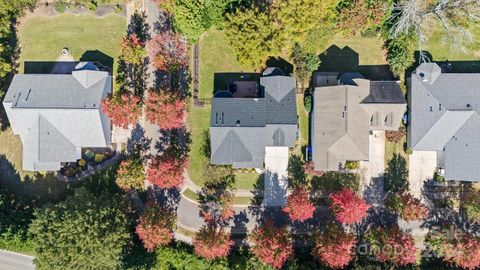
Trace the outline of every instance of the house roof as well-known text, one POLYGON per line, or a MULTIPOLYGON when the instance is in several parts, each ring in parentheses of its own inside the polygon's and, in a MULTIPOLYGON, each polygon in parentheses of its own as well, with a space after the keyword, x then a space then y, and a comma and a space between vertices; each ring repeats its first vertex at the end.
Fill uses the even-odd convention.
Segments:
POLYGON ((20 74, 15 76, 3 102, 8 117, 15 135, 19 135, 23 145, 23 169, 29 171, 47 171, 60 169, 61 162, 73 162, 80 158, 82 147, 107 147, 110 142, 110 122, 107 116, 100 111, 100 101, 109 94, 112 86, 111 77, 108 73, 89 69, 90 65, 79 65, 78 69, 69 74, 20 74))
POLYGON ((297 126, 297 119, 295 95, 295 80, 291 77, 280 75, 276 69, 270 69, 267 73, 269 77, 260 77, 260 83, 262 96, 255 98, 233 98, 226 95, 217 96, 212 99, 212 108, 210 122, 211 151, 212 155, 211 160, 213 164, 229 164, 241 168, 258 168, 263 167, 266 146, 293 146, 296 140, 297 126))
POLYGON ((324 86, 315 88, 312 132, 313 160, 315 169, 321 171, 337 171, 344 160, 369 160, 369 130, 397 130, 406 107, 406 102, 400 88, 396 82, 375 82, 355 77, 362 77, 349 72, 344 78, 352 78, 346 81, 349 83, 332 86, 324 86))
POLYGON ((413 151, 445 151, 445 178, 455 180, 478 180, 478 168, 479 164, 475 161, 480 153, 480 141, 472 134, 480 134, 480 121, 478 115, 480 107, 480 74, 442 73, 440 67, 434 63, 427 63, 419 66, 416 71, 412 73, 411 82, 409 144, 413 151))

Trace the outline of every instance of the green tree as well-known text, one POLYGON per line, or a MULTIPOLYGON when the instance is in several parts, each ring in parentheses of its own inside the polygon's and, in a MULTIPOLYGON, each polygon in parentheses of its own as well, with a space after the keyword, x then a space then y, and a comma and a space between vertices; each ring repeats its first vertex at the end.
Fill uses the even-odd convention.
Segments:
POLYGON ((388 167, 384 175, 385 180, 384 183, 384 187, 386 191, 395 192, 402 192, 408 190, 409 185, 408 178, 408 173, 407 164, 405 158, 398 154, 394 154, 392 158, 388 163, 388 167))
POLYGON ((330 18, 334 16, 334 7, 338 4, 339 0, 275 0, 272 4, 273 16, 280 27, 286 39, 290 42, 290 46, 296 43, 303 43, 308 33, 317 28, 322 27, 323 22, 330 20, 330 18))
POLYGON ((56 205, 49 204, 35 212, 35 219, 31 225, 30 230, 34 237, 36 244, 36 256, 35 263, 38 270, 47 269, 51 270, 60 269, 116 269, 120 268, 123 253, 130 237, 127 218, 119 206, 120 198, 110 195, 96 195, 89 193, 84 187, 76 190, 74 195, 70 196, 64 201, 56 205))
POLYGON ((388 38, 385 42, 384 46, 387 51, 387 60, 389 64, 391 70, 394 75, 399 76, 403 76, 406 69, 412 65, 415 61, 414 57, 414 53, 415 37, 412 35, 407 35, 403 34, 393 38, 388 38))
POLYGON ((280 29, 273 22, 271 14, 267 12, 263 12, 256 8, 241 8, 232 13, 227 15, 226 24, 226 35, 240 64, 247 68, 260 69, 265 63, 268 57, 279 53, 283 43, 280 37, 280 29))
POLYGON ((202 33, 203 33, 211 27, 221 23, 225 9, 232 0, 177 0, 173 9, 174 11, 174 26, 188 38, 191 42, 196 42, 202 33))
POLYGON ((301 83, 303 88, 304 81, 309 80, 313 72, 317 70, 321 62, 319 57, 312 53, 308 53, 303 50, 301 46, 298 43, 294 45, 291 58, 295 67, 295 74, 297 81, 301 83))

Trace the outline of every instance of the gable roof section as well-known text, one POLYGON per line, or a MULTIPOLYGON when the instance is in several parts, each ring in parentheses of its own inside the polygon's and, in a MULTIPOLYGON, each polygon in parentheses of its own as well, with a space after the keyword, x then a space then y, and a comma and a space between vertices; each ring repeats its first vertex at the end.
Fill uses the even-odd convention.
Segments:
POLYGON ((105 96, 105 88, 111 84, 111 78, 107 72, 95 71, 74 71, 80 81, 76 79, 76 75, 50 74, 16 74, 4 99, 4 103, 11 103, 13 108, 33 108, 78 109, 91 109, 99 108, 101 99, 105 96))
POLYGON ((401 104, 406 104, 405 98, 402 93, 400 86, 397 82, 391 81, 370 81, 370 93, 361 103, 378 103, 401 104))
MULTIPOLYGON (((361 107, 360 102, 366 97, 367 92, 361 87, 341 85, 316 88, 314 94, 314 112, 313 119, 314 123, 313 158, 314 165, 316 170, 325 171, 333 171, 338 170, 338 165, 341 160, 368 160, 369 121, 369 117, 366 111, 361 107)), ((356 82, 362 85, 361 80, 356 82)))
POLYGON ((478 180, 478 169, 480 165, 477 158, 480 153, 480 142, 477 137, 480 132, 480 122, 478 112, 480 108, 480 74, 439 73, 440 69, 436 64, 430 63, 427 65, 423 64, 412 73, 411 84, 409 143, 412 150, 435 151, 445 151, 445 178, 451 180, 463 180, 467 181, 478 180))
POLYGON ((38 160, 41 162, 50 162, 67 161, 76 160, 77 147, 74 145, 47 120, 43 116, 39 115, 39 155, 38 160))
POLYGON ((294 78, 285 76, 272 76, 268 77, 260 77, 260 85, 264 88, 264 92, 266 107, 266 120, 268 124, 297 124, 297 116, 295 94, 295 82, 294 78))

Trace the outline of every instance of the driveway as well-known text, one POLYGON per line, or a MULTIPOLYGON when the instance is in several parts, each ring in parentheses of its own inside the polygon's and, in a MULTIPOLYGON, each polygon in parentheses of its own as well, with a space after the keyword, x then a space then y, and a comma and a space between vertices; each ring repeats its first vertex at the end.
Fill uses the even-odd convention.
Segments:
POLYGON ((264 185, 264 206, 283 206, 286 204, 286 200, 288 185, 287 177, 289 176, 287 171, 289 154, 288 147, 266 147, 265 158, 264 185))
POLYGON ((423 183, 427 180, 432 179, 436 168, 437 161, 436 152, 432 151, 414 151, 409 157, 409 183, 410 189, 413 195, 421 199, 423 183))
POLYGON ((34 270, 35 268, 33 261, 34 258, 29 256, 19 254, 5 251, 0 251, 0 269, 5 270, 34 270))
POLYGON ((369 160, 367 161, 360 162, 360 168, 362 177, 361 186, 361 190, 364 195, 364 197, 368 203, 375 204, 381 203, 381 198, 383 198, 383 178, 385 167, 385 131, 372 131, 372 133, 369 137, 369 160))

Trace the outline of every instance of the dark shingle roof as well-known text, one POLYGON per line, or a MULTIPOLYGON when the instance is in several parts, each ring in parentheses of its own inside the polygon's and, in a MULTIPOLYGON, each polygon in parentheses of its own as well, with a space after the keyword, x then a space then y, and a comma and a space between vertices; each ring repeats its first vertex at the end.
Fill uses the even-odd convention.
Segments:
POLYGON ((212 107, 210 123, 212 159, 212 164, 230 164, 236 167, 263 167, 266 146, 293 146, 296 139, 297 127, 297 119, 295 93, 295 82, 292 77, 273 75, 259 79, 265 97, 255 98, 244 98, 216 97, 212 99, 212 107))
POLYGON ((396 82, 392 81, 370 81, 370 94, 363 101, 363 103, 385 103, 402 104, 406 104, 405 98, 402 93, 400 85, 396 82))

